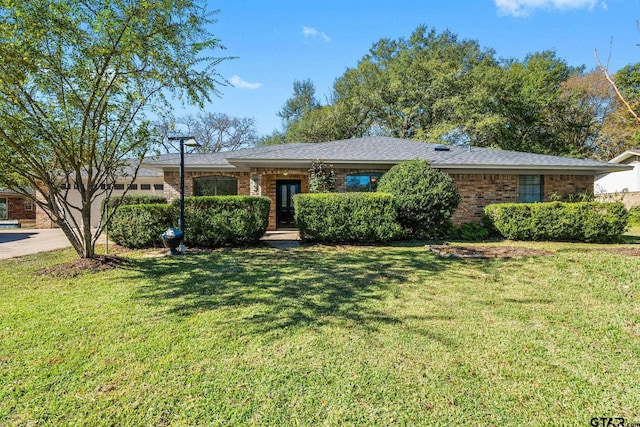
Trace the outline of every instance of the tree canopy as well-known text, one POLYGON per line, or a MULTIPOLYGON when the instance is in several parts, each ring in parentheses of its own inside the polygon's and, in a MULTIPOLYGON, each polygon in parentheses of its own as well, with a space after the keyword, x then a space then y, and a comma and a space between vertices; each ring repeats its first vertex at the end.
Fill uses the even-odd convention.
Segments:
MULTIPOLYGON (((628 146, 630 137, 638 132, 628 126, 629 121, 614 93, 605 87, 603 79, 581 67, 572 67, 552 51, 531 53, 522 60, 510 59, 497 59, 494 50, 483 48, 475 40, 461 40, 448 30, 440 33, 420 25, 409 38, 383 39, 375 43, 354 68, 349 68, 335 82, 327 104, 308 103, 295 114, 295 120, 286 120, 283 132, 270 135, 266 141, 271 143, 294 142, 316 142, 374 135, 381 135, 451 144, 462 144, 550 154, 600 158, 604 159, 628 146)), ((301 101, 299 86, 294 85, 294 95, 282 110, 287 112, 293 100, 301 101)), ((630 76, 624 84, 629 94, 638 87, 630 76)), ((312 83, 307 80, 304 86, 313 88, 312 83)), ((624 75, 633 76, 632 69, 624 75)))
POLYGON ((148 148, 151 126, 146 114, 164 106, 168 96, 175 96, 187 102, 199 104, 218 93, 215 66, 224 59, 211 56, 214 50, 222 48, 219 41, 208 32, 207 26, 214 22, 210 14, 198 0, 167 0, 149 1, 127 0, 0 0, 0 160, 0 183, 32 198, 34 188, 42 194, 35 201, 66 234, 80 257, 93 257, 96 240, 102 229, 91 231, 91 204, 101 195, 109 195, 115 176, 129 173, 134 180, 139 162, 148 148), (68 194, 75 185, 82 201, 74 204, 68 194), (80 214, 80 222, 73 214, 80 214))

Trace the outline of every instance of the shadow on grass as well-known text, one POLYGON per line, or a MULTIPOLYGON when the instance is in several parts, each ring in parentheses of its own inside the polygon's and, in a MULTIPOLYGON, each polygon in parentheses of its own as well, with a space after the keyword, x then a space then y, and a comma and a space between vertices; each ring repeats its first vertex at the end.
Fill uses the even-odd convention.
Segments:
POLYGON ((263 333, 296 326, 321 325, 332 322, 352 322, 374 330, 382 324, 395 324, 403 321, 383 311, 379 302, 396 291, 397 286, 416 274, 423 276, 447 271, 455 275, 454 261, 437 257, 427 252, 409 248, 358 248, 354 250, 339 246, 284 250, 259 248, 255 249, 226 249, 181 257, 131 260, 132 280, 143 278, 148 285, 141 288, 138 296, 149 303, 162 305, 171 315, 188 316, 201 312, 217 310, 220 314, 220 323, 234 322, 246 332, 263 333))

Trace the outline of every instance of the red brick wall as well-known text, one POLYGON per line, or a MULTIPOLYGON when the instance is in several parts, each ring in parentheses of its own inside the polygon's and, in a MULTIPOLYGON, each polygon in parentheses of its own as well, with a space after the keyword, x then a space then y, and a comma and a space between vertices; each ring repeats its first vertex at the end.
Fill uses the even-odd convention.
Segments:
MULTIPOLYGON (((250 189, 249 172, 185 172, 184 183, 185 196, 193 196, 193 179, 198 177, 211 176, 224 176, 238 178, 238 195, 250 195, 250 189)), ((167 199, 168 203, 180 197, 180 180, 179 171, 174 172, 164 172, 164 195, 167 199)))
POLYGON ((518 175, 512 174, 449 174, 453 179, 460 195, 460 204, 453 216, 453 223, 460 224, 481 219, 483 214, 484 207, 490 204, 499 203, 518 202, 518 175))
MULTIPOLYGON (((461 197, 460 205, 453 215, 453 223, 458 224, 480 220, 485 206, 495 203, 502 203, 519 202, 519 174, 450 174, 454 180, 461 197)), ((543 175, 543 201, 548 201, 553 194, 561 198, 570 194, 583 193, 593 194, 594 177, 590 175, 543 175)))
POLYGON ((36 216, 35 207, 35 203, 31 203, 31 209, 27 211, 25 204, 30 200, 24 197, 13 195, 3 195, 5 196, 0 196, 0 198, 6 198, 7 200, 8 215, 7 219, 12 220, 35 220, 36 216))

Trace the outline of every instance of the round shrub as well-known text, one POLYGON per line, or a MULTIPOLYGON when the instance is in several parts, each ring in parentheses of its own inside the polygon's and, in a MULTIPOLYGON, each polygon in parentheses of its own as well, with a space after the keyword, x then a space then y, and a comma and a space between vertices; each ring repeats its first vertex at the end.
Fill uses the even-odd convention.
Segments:
POLYGON ((417 239, 435 238, 444 236, 450 230, 452 214, 458 206, 460 198, 453 180, 449 175, 432 168, 426 160, 414 160, 401 163, 393 167, 383 175, 377 189, 380 192, 390 193, 394 195, 398 212, 398 220, 407 237, 417 239))

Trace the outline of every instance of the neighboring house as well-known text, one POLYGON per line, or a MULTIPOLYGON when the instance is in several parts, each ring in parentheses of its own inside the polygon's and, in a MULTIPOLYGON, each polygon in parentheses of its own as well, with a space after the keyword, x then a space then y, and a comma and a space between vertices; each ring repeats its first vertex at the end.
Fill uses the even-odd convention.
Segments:
POLYGON ((612 199, 620 198, 628 208, 634 206, 640 206, 640 148, 628 150, 614 158, 608 163, 628 166, 629 170, 611 172, 604 174, 600 174, 596 176, 595 187, 594 191, 596 195, 603 199, 607 198, 612 199))
POLYGON ((15 226, 18 224, 21 226, 32 226, 36 217, 35 205, 31 199, 7 189, 0 188, 0 223, 6 226, 11 225, 15 226))
MULTIPOLYGON (((233 194, 270 197, 272 201, 268 230, 294 227, 292 195, 309 192, 309 174, 313 162, 319 160, 331 165, 336 175, 336 187, 338 192, 355 191, 374 191, 381 176, 393 166, 403 161, 418 159, 428 159, 433 167, 447 173, 453 178, 461 196, 461 204, 454 214, 454 222, 458 224, 481 219, 485 205, 494 203, 547 201, 553 196, 561 197, 578 193, 593 193, 594 177, 598 174, 631 169, 625 165, 562 157, 473 147, 446 146, 386 137, 371 137, 319 143, 296 143, 261 147, 214 154, 185 154, 185 195, 226 195, 233 194)), ((164 177, 164 194, 169 201, 179 198, 179 154, 145 158, 143 167, 160 171, 164 177)))
MULTIPOLYGON (((117 179, 113 185, 112 197, 117 197, 122 195, 127 188, 127 194, 164 195, 164 180, 163 173, 159 171, 140 167, 136 179, 132 182, 131 176, 134 170, 130 168, 124 171, 123 176, 117 179)), ((92 206, 91 214, 92 222, 91 226, 95 228, 99 223, 101 214, 100 211, 105 194, 98 196, 92 206)), ((35 216, 37 228, 54 228, 55 225, 44 212, 43 210, 38 207, 35 216)), ((73 188, 69 188, 68 201, 77 206, 81 204, 80 192, 73 188)), ((75 216, 79 224, 81 224, 80 218, 81 218, 79 211, 75 216)))

